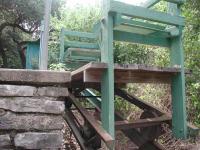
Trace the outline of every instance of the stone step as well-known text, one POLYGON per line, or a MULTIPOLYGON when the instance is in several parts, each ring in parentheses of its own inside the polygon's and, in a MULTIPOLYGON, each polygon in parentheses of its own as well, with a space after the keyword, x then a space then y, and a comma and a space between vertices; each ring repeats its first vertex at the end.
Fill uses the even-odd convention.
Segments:
POLYGON ((10 85, 0 85, 0 96, 9 97, 17 96, 24 97, 30 96, 29 97, 35 96, 39 96, 56 97, 67 97, 68 95, 68 88, 60 87, 37 87, 39 88, 32 86, 28 86, 10 85))

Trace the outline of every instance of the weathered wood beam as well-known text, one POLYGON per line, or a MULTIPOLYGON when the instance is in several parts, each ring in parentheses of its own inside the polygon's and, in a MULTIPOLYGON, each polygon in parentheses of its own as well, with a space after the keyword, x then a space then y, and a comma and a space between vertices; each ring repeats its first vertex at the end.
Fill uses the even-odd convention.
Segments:
POLYGON ((97 133, 109 148, 113 147, 114 143, 114 141, 112 137, 110 137, 112 136, 107 133, 109 132, 106 132, 106 130, 102 128, 102 127, 96 119, 95 121, 95 118, 89 114, 89 112, 84 108, 80 105, 80 104, 72 94, 69 94, 69 97, 72 102, 81 114, 88 122, 91 126, 93 128, 94 128, 97 133))
POLYGON ((119 121, 115 122, 115 129, 118 130, 127 130, 133 128, 140 128, 153 126, 163 124, 161 123, 165 123, 171 121, 171 117, 163 115, 164 116, 154 118, 142 119, 137 120, 132 122, 129 122, 125 120, 126 121, 119 121))
MULTIPOLYGON (((115 64, 114 70, 115 76, 115 83, 170 83, 171 79, 172 76, 175 75, 180 72, 180 68, 168 68, 154 67, 150 66, 133 64, 125 65, 121 65, 115 64)), ((81 81, 85 83, 100 83, 101 81, 102 72, 106 69, 106 64, 102 63, 90 63, 86 65, 73 72, 72 73, 72 81, 81 81)))
POLYGON ((183 17, 178 16, 164 13, 155 11, 154 10, 150 10, 142 7, 130 5, 120 2, 115 1, 111 1, 110 7, 109 10, 110 13, 120 13, 120 14, 132 17, 134 17, 147 20, 153 21, 166 24, 168 25, 183 26, 185 21, 184 21, 183 17))

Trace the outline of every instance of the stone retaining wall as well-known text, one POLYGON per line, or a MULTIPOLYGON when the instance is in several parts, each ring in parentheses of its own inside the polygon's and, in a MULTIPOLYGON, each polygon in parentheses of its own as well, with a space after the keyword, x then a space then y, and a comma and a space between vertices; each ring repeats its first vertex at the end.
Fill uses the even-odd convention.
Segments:
POLYGON ((17 148, 22 149, 59 149, 62 147, 63 137, 62 133, 63 125, 64 121, 62 115, 65 108, 64 101, 68 95, 68 89, 64 87, 46 86, 35 87, 37 86, 11 85, 1 84, 0 87, 0 149, 13 149, 17 148))

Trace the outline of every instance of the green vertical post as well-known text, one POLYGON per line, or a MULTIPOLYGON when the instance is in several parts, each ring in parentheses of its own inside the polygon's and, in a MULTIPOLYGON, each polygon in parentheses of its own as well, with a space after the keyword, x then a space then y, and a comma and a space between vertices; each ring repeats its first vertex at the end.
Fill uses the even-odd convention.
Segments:
POLYGON ((101 61, 108 64, 108 69, 105 70, 102 77, 101 87, 102 101, 102 108, 101 106, 102 111, 101 114, 102 124, 104 128, 113 138, 115 137, 114 120, 114 71, 113 52, 113 16, 112 16, 108 13, 108 9, 110 4, 110 0, 103 0, 103 6, 102 10, 103 12, 102 31, 102 37, 101 56, 101 61))
MULTIPOLYGON (((182 71, 172 78, 172 108, 173 112, 172 117, 172 128, 174 136, 178 138, 183 138, 183 139, 187 138, 187 128, 186 109, 186 105, 185 84, 185 80, 184 61, 184 55, 182 41, 182 31, 183 27, 181 26, 176 27, 179 29, 180 33, 180 35, 171 39, 171 65, 174 66, 180 66, 182 71)), ((175 15, 180 15, 180 9, 176 6, 178 5, 169 3, 169 12, 175 15)))
POLYGON ((60 39, 60 55, 59 62, 62 63, 64 58, 64 30, 62 27, 61 31, 59 39, 60 37, 59 41, 60 39))

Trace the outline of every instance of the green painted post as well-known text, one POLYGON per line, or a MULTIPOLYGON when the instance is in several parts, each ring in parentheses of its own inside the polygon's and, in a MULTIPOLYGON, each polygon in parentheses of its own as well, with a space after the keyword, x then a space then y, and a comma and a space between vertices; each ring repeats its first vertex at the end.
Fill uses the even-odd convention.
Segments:
POLYGON ((108 69, 103 73, 101 85, 102 102, 102 106, 101 108, 102 110, 101 115, 102 123, 104 128, 113 138, 115 137, 114 120, 114 71, 113 52, 113 17, 108 13, 110 2, 110 0, 103 0, 103 9, 102 7, 103 14, 102 33, 102 37, 101 56, 101 61, 107 63, 108 65, 108 69))
POLYGON ((59 62, 62 63, 64 58, 64 52, 65 54, 64 49, 64 29, 61 29, 60 38, 59 36, 60 40, 59 38, 60 42, 60 55, 59 62))
MULTIPOLYGON (((183 139, 187 138, 187 128, 186 109, 186 105, 185 85, 185 81, 184 62, 184 55, 182 41, 182 28, 184 27, 179 26, 180 35, 171 39, 171 64, 172 66, 177 65, 181 67, 181 72, 176 75, 172 80, 172 107, 173 111, 172 118, 172 128, 174 136, 178 138, 183 138, 183 139)), ((177 6, 178 5, 173 4, 169 4, 169 11, 174 14, 176 15, 180 15, 180 11, 177 6)))

